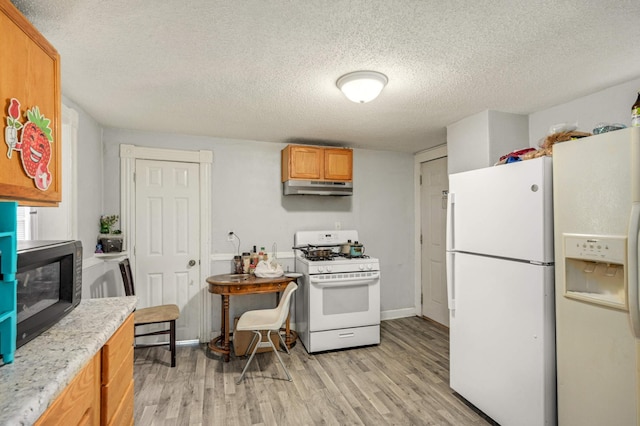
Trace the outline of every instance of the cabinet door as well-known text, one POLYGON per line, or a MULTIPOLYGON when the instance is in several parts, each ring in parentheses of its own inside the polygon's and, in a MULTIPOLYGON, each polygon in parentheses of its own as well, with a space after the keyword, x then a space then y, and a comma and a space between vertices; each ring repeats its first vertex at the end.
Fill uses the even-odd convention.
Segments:
POLYGON ((99 351, 77 375, 41 417, 35 423, 36 426, 52 425, 98 425, 100 421, 100 353, 99 351))
POLYGON ((353 152, 351 149, 335 148, 324 148, 324 180, 348 181, 352 181, 352 160, 353 152))
POLYGON ((322 178, 323 163, 324 159, 322 155, 323 148, 302 146, 289 146, 289 178, 296 179, 301 179, 318 180, 322 178))
POLYGON ((58 52, 46 40, 9 1, 0 1, 0 101, 1 139, 5 141, 5 132, 16 130, 11 140, 22 143, 22 150, 11 149, 6 142, 0 143, 0 199, 18 200, 20 204, 51 206, 56 205, 61 199, 61 119, 60 68, 58 52), (27 110, 34 112, 34 107, 38 107, 40 115, 49 120, 50 140, 45 133, 46 125, 39 120, 31 120, 42 130, 37 130, 35 126, 30 126, 25 137, 27 110), (16 122, 10 130, 6 120, 10 117, 9 108, 12 97, 21 103, 15 116, 11 115, 22 126, 21 130, 16 122))

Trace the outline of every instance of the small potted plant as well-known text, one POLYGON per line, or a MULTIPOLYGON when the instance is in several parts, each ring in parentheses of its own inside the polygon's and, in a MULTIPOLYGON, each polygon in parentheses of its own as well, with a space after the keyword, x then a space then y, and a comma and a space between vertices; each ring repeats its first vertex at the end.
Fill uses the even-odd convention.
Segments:
POLYGON ((100 233, 103 234, 112 234, 111 227, 117 223, 119 219, 119 215, 102 215, 100 218, 100 233))
POLYGON ((123 241, 122 232, 118 229, 112 229, 119 219, 119 215, 102 215, 100 218, 100 235, 98 243, 100 245, 100 249, 105 253, 118 252, 122 252, 123 241))

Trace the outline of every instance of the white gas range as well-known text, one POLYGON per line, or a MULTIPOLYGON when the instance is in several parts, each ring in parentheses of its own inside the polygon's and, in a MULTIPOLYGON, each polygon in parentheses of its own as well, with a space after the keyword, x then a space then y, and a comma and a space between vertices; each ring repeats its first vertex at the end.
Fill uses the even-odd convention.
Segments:
MULTIPOLYGON (((308 258, 302 250, 296 250, 295 269, 303 275, 297 280, 299 287, 295 296, 296 330, 307 352, 311 353, 380 343, 380 269, 378 260, 367 255, 351 258, 339 255, 340 245, 349 241, 358 241, 358 233, 354 230, 336 230, 334 231, 303 231, 295 233, 294 240, 295 247, 305 246, 320 247, 323 254, 330 250, 330 255, 317 258, 308 258)), ((309 253, 314 250, 304 250, 309 253)))

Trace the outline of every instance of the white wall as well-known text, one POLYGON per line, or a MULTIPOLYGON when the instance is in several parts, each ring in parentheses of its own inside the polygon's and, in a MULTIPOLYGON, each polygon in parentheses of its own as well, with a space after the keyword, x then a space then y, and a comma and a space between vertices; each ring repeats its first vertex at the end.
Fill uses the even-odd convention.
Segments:
POLYGON ((67 98, 63 98, 63 103, 78 112, 77 153, 77 167, 78 237, 82 242, 83 246, 84 258, 93 257, 99 231, 99 218, 102 213, 103 188, 102 167, 102 127, 79 106, 67 98))
MULTIPOLYGON (((230 273, 230 261, 225 260, 234 253, 236 245, 227 241, 227 232, 233 230, 242 240, 241 251, 246 251, 254 245, 263 246, 271 253, 272 244, 276 243, 278 252, 291 252, 294 233, 299 230, 334 229, 336 222, 340 222, 342 229, 356 228, 368 254, 380 258, 382 274, 381 302, 383 314, 394 316, 393 312, 414 308, 413 197, 413 158, 410 154, 358 149, 354 150, 354 195, 349 197, 305 196, 283 196, 280 179, 280 152, 286 144, 179 135, 139 132, 106 127, 103 134, 104 154, 104 211, 119 212, 120 195, 119 144, 126 144, 162 148, 192 150, 209 150, 213 151, 212 177, 211 274, 230 273)), ((232 314, 254 306, 257 301, 248 297, 232 301, 232 314)), ((293 258, 282 259, 283 266, 293 270, 293 258)), ((214 312, 218 307, 217 297, 214 301, 214 312)), ((218 325, 214 316, 214 330, 218 325)))
POLYGON ((504 155, 516 150, 528 147, 528 117, 524 115, 508 113, 497 111, 489 111, 489 165, 493 165, 504 155))
POLYGON ((106 297, 120 295, 122 285, 118 270, 117 265, 92 258, 95 248, 99 231, 99 218, 103 212, 103 160, 102 127, 76 103, 63 96, 64 105, 75 110, 78 114, 77 151, 77 239, 81 241, 83 246, 83 283, 82 298, 106 297))
POLYGON ((465 118, 447 126, 447 168, 449 174, 486 167, 489 165, 489 152, 488 148, 489 140, 489 111, 487 110, 465 118))
POLYGON ((599 122, 616 123, 621 123, 627 126, 631 125, 631 106, 635 103, 640 86, 640 78, 608 88, 587 96, 534 113, 529 115, 529 142, 531 147, 538 147, 547 135, 551 126, 561 123, 576 124, 579 131, 592 132, 599 122))
POLYGON ((450 174, 481 168, 493 166, 502 156, 516 150, 528 147, 528 116, 489 110, 485 110, 447 126, 447 167, 450 174))

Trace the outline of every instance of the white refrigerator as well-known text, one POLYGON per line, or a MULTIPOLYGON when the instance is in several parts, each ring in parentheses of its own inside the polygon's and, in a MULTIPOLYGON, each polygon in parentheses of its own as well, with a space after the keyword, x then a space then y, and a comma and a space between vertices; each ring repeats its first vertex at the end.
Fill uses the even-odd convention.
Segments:
POLYGON ((554 300, 552 163, 549 157, 536 159, 450 175, 447 220, 447 277, 450 318, 450 385, 453 390, 501 425, 556 425, 554 300))
POLYGON ((638 279, 638 249, 640 226, 640 128, 630 128, 554 145, 554 194, 555 218, 558 420, 562 426, 616 425, 627 426, 640 425, 640 321, 638 279))

